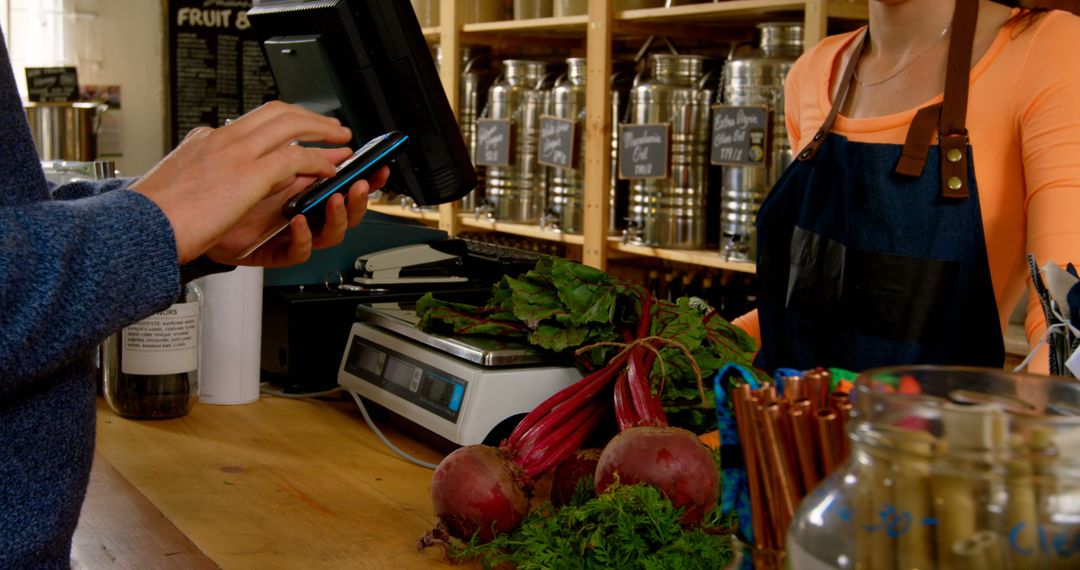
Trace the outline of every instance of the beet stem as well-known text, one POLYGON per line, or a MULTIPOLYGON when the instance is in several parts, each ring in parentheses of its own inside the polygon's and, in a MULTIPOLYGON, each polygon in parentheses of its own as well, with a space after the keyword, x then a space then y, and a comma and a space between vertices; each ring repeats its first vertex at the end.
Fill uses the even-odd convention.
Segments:
POLYGON ((562 408, 562 404, 570 404, 569 408, 564 408, 566 413, 572 412, 586 397, 580 396, 584 393, 599 391, 602 387, 609 383, 617 370, 617 366, 613 367, 616 362, 625 359, 624 354, 619 354, 603 367, 586 376, 577 382, 561 390, 543 402, 531 412, 517 425, 508 438, 509 445, 515 449, 520 448, 523 440, 538 424, 542 420, 553 413, 556 407, 562 408))
POLYGON ((614 392, 614 402, 616 418, 620 431, 636 426, 640 419, 632 405, 632 396, 628 382, 628 373, 625 369, 620 375, 616 381, 614 392))
POLYGON ((554 468, 579 448, 603 417, 606 406, 605 402, 599 399, 592 402, 596 404, 584 410, 589 412, 575 430, 568 437, 555 441, 556 446, 548 452, 532 457, 530 463, 522 467, 523 471, 531 477, 536 477, 554 468))

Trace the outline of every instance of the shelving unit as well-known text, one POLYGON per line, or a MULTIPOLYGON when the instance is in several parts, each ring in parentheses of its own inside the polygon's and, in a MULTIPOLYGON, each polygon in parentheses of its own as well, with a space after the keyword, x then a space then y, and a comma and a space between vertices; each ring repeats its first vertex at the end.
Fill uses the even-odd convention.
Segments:
POLYGON ((382 214, 434 223, 438 223, 440 219, 440 214, 438 211, 416 210, 396 204, 368 204, 368 210, 382 214))
MULTIPOLYGON (((589 0, 588 15, 464 24, 458 0, 443 0, 440 4, 440 26, 422 30, 430 43, 442 43, 443 53, 457 53, 463 44, 501 43, 527 45, 542 41, 580 51, 583 43, 587 63, 586 116, 583 132, 585 148, 585 222, 582 236, 545 231, 538 226, 476 219, 472 214, 458 212, 454 204, 441 205, 438 212, 416 212, 396 206, 372 206, 372 210, 394 215, 433 222, 453 236, 466 230, 486 230, 580 246, 584 263, 606 270, 609 257, 620 258, 639 256, 726 270, 754 273, 754 263, 729 261, 713 250, 686 251, 629 245, 608 236, 608 200, 611 120, 609 114, 610 96, 608 87, 613 53, 613 38, 659 34, 674 36, 712 37, 718 29, 731 30, 769 20, 803 17, 805 45, 810 48, 826 36, 829 20, 865 21, 868 17, 867 0, 727 0, 662 8, 615 11, 610 0, 589 0)), ((459 58, 443 57, 440 74, 452 108, 458 108, 461 69, 459 58)))

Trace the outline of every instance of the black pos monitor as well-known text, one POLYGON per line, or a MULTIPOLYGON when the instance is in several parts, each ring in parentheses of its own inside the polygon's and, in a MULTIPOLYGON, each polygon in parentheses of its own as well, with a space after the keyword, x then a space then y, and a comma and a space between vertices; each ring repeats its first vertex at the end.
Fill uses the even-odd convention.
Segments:
POLYGON ((440 204, 461 198, 476 186, 476 174, 457 123, 439 79, 434 61, 410 2, 403 0, 260 0, 248 11, 249 19, 267 57, 282 100, 337 118, 354 131, 353 148, 387 131, 401 131, 411 138, 408 150, 392 166, 388 189, 411 196, 421 206, 440 204))

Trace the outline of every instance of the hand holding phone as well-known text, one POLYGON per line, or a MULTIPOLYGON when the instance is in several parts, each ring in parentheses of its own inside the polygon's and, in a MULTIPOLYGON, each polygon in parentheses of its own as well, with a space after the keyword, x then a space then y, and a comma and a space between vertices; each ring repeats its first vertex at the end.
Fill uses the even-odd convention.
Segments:
POLYGON ((391 161, 407 147, 409 137, 397 131, 392 131, 369 141, 338 166, 335 174, 331 177, 317 180, 284 204, 282 208, 283 222, 269 230, 237 256, 237 259, 244 259, 289 226, 289 221, 297 215, 303 214, 308 217, 311 227, 316 228, 321 226, 325 212, 325 202, 334 193, 346 193, 354 182, 374 172, 391 161))

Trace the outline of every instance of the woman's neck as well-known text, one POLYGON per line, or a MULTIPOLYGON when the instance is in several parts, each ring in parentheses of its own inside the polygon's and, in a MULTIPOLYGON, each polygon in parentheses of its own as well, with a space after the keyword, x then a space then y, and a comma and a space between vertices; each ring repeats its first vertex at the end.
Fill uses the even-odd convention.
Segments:
POLYGON ((906 57, 924 50, 931 44, 939 39, 950 25, 956 0, 871 0, 869 7, 869 16, 870 40, 869 53, 885 61, 900 61, 906 57))

